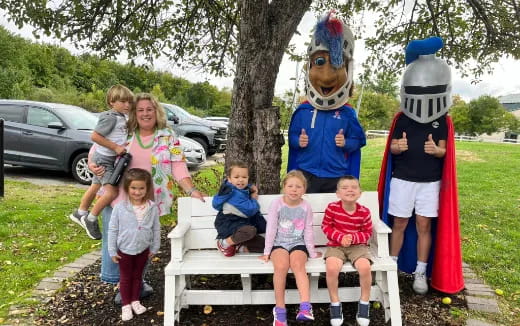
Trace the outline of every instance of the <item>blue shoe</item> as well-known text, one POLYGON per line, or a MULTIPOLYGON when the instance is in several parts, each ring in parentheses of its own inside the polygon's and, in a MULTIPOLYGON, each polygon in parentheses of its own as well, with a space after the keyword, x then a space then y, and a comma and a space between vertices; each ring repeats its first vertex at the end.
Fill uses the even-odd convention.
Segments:
POLYGON ((341 304, 337 306, 330 305, 330 322, 331 326, 339 326, 343 325, 343 321, 342 306, 341 304))
POLYGON ((359 326, 368 326, 370 322, 369 311, 369 306, 368 304, 364 304, 358 303, 358 311, 356 315, 356 320, 359 326))

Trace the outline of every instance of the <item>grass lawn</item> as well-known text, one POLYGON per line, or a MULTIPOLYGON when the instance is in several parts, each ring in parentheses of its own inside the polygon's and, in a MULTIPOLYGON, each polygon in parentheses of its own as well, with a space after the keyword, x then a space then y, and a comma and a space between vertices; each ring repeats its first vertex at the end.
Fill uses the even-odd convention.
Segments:
MULTIPOLYGON (((520 188, 517 183, 520 178, 520 145, 502 144, 457 142, 459 192, 464 259, 484 281, 494 289, 502 289, 505 293, 499 300, 502 314, 493 318, 498 325, 520 325, 520 188)), ((89 239, 79 227, 68 219, 68 214, 79 202, 84 190, 69 186, 35 186, 26 182, 5 181, 5 198, 0 199, 0 283, 0 325, 5 317, 10 305, 23 303, 33 288, 42 278, 50 276, 59 267, 94 249, 99 248, 100 242, 89 239)), ((384 138, 370 140, 363 150, 361 180, 364 191, 376 190, 384 144, 384 138)), ((214 194, 219 186, 223 170, 221 166, 200 171, 194 179, 198 187, 209 194, 214 194)), ((163 224, 171 224, 176 219, 173 215, 162 219, 163 224)), ((283 153, 285 165, 287 150, 285 146, 283 153)))

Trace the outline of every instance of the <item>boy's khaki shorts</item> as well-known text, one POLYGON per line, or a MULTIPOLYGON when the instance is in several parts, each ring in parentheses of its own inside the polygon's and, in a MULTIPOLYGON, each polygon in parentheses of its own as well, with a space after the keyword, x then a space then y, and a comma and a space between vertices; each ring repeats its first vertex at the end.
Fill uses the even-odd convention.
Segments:
POLYGON ((345 263, 348 259, 354 265, 355 261, 360 258, 365 258, 369 260, 372 265, 373 259, 368 246, 363 244, 358 245, 352 245, 348 247, 336 246, 338 247, 328 247, 325 253, 324 259, 327 259, 329 257, 335 257, 341 259, 345 263))

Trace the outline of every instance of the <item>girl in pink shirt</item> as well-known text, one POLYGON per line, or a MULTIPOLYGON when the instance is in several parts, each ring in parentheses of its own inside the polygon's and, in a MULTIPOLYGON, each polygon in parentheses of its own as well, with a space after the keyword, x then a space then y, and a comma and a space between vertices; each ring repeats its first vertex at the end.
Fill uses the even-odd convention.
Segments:
POLYGON ((309 281, 305 266, 308 257, 313 258, 321 257, 321 253, 315 251, 312 225, 313 219, 312 209, 309 203, 302 198, 305 192, 307 184, 305 177, 300 171, 292 171, 287 174, 282 183, 283 187, 283 196, 273 202, 268 212, 264 254, 259 258, 266 262, 272 260, 274 267, 274 275, 273 279, 276 305, 273 310, 275 326, 287 326, 287 320, 285 304, 285 287, 288 270, 290 267, 295 276, 301 302, 296 319, 300 321, 314 321, 310 299, 309 281))

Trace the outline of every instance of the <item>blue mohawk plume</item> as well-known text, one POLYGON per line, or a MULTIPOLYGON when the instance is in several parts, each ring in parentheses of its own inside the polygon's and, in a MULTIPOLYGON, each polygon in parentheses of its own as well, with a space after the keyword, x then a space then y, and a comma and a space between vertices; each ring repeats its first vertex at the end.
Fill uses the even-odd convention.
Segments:
POLYGON ((335 68, 340 68, 343 64, 343 26, 341 21, 335 18, 331 18, 331 12, 325 18, 318 22, 316 26, 315 35, 315 39, 328 47, 331 63, 335 68))
POLYGON ((406 66, 412 62, 417 59, 419 55, 426 55, 433 54, 443 47, 443 41, 441 37, 434 36, 421 40, 414 40, 409 43, 406 48, 405 53, 405 58, 406 66))

